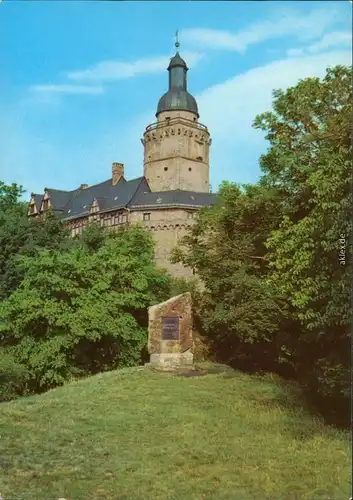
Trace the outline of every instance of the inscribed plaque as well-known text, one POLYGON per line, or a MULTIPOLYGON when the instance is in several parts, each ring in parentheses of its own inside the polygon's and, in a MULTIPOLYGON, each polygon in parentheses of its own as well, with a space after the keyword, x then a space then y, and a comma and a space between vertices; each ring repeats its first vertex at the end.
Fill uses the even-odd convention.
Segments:
POLYGON ((162 334, 161 336, 162 340, 179 340, 179 318, 177 317, 163 317, 162 320, 162 334))

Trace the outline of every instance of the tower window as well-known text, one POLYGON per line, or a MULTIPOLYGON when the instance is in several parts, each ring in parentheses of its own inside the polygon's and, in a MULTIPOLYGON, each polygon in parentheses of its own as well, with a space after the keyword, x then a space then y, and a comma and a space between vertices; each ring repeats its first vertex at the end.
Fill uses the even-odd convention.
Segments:
POLYGON ((194 116, 193 121, 196 122, 197 118, 195 117, 194 116))
POLYGON ((150 221, 150 215, 152 214, 148 213, 144 213, 143 216, 143 220, 146 221, 150 221))
POLYGON ((199 156, 195 159, 201 161, 202 161, 202 157, 200 156, 199 156))
POLYGON ((164 171, 168 171, 168 167, 164 167, 164 171))
POLYGON ((189 171, 192 171, 192 169, 193 168, 189 167, 189 171))

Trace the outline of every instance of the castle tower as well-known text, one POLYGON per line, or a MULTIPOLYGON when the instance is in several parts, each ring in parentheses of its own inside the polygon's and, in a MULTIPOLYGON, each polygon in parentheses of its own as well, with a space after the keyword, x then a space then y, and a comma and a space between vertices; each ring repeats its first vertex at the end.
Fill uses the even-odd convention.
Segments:
MULTIPOLYGON (((156 114, 157 122, 147 126, 141 141, 144 147, 144 174, 152 192, 160 191, 181 190, 200 192, 209 192, 209 147, 211 143, 210 135, 206 126, 198 122, 199 115, 196 100, 187 90, 187 66, 178 51, 170 61, 168 68, 169 76, 169 89, 159 100, 156 114)), ((179 46, 178 42, 174 45, 179 46)))

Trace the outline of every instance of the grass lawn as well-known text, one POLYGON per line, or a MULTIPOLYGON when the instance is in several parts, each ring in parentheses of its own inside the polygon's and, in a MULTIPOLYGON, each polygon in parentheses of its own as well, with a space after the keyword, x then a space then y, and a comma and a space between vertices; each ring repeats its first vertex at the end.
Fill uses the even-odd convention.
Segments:
POLYGON ((327 427, 308 413, 300 403, 298 390, 274 376, 250 376, 224 368, 222 373, 187 378, 163 373, 156 373, 142 367, 105 373, 50 391, 42 395, 1 404, 0 419, 0 491, 4 500, 56 500, 61 497, 70 500, 290 500, 347 500, 349 496, 350 459, 349 434, 327 427))

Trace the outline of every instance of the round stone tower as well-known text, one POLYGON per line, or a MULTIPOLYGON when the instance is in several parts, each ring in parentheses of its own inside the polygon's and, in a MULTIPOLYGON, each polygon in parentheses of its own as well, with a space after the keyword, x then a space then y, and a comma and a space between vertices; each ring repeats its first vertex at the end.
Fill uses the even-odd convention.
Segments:
POLYGON ((169 89, 159 100, 156 114, 157 122, 147 126, 141 140, 144 147, 144 174, 152 192, 175 190, 182 190, 200 192, 209 192, 209 147, 211 143, 210 135, 206 126, 198 122, 199 115, 196 100, 187 90, 187 65, 178 53, 171 59, 168 67, 169 77, 169 89))

